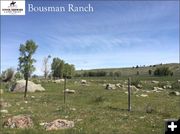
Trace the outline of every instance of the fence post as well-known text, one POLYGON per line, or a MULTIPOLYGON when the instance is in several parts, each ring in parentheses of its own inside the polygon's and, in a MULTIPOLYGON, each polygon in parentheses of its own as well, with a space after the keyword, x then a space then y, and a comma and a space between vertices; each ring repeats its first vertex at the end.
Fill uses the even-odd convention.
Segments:
POLYGON ((66 78, 65 76, 64 87, 64 105, 66 101, 66 78))
POLYGON ((131 111, 131 78, 129 76, 128 81, 128 111, 131 111))

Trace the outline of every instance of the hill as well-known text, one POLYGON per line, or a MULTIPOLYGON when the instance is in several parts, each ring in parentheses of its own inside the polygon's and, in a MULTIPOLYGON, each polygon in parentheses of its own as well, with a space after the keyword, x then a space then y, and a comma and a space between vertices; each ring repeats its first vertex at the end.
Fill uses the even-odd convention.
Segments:
POLYGON ((99 69, 83 70, 77 70, 76 73, 81 74, 85 72, 94 72, 103 71, 107 73, 114 72, 112 73, 119 72, 120 72, 121 76, 126 76, 137 75, 137 73, 142 76, 150 75, 149 74, 149 70, 153 71, 151 72, 153 73, 156 68, 159 67, 169 67, 169 68, 173 73, 176 76, 180 76, 180 64, 178 63, 169 63, 167 64, 160 64, 145 66, 128 67, 126 68, 103 68, 99 69))

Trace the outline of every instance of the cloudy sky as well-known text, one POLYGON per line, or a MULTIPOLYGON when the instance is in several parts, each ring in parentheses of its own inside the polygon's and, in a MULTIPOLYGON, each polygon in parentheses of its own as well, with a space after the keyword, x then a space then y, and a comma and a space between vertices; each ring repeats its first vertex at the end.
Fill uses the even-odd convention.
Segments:
MULTIPOLYGON (((58 6, 70 3, 77 5, 86 5, 90 3, 94 8, 94 13, 70 13, 66 12, 62 13, 29 13, 26 11, 26 16, 1 16, 1 70, 3 70, 10 67, 17 68, 19 53, 19 45, 32 38, 39 46, 35 55, 34 56, 37 61, 35 64, 36 68, 36 74, 42 74, 41 67, 42 69, 42 59, 50 54, 53 57, 58 57, 66 61, 75 65, 76 69, 110 68, 116 67, 126 67, 140 65, 146 65, 162 63, 178 63, 179 59, 179 6, 178 8, 179 1, 103 1, 93 0, 95 1, 77 2, 73 1, 63 2, 57 1, 49 2, 47 1, 43 3, 43 6, 47 6, 51 5, 58 6)), ((36 2, 28 0, 25 4, 31 3, 35 6, 42 6, 42 1, 36 2)))

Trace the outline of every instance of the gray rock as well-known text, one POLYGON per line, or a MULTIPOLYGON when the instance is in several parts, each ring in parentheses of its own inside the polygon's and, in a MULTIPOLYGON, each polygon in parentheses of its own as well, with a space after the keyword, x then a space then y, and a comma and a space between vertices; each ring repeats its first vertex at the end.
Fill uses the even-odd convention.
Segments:
MULTIPOLYGON (((24 92, 25 88, 25 85, 26 81, 24 80, 21 80, 17 81, 15 85, 11 88, 13 92, 24 92)), ((45 90, 40 84, 36 84, 30 81, 28 81, 28 90, 26 91, 30 92, 41 91, 45 91, 45 90)))
POLYGON ((58 79, 53 81, 55 82, 53 83, 61 83, 65 81, 64 79, 58 79))
POLYGON ((0 109, 0 113, 8 113, 8 110, 2 109, 1 111, 0 109))
POLYGON ((157 84, 160 82, 158 81, 153 80, 152 83, 157 84))
POLYGON ((86 83, 87 85, 87 81, 85 80, 81 80, 81 84, 85 85, 86 83))
POLYGON ((75 90, 65 89, 65 92, 68 93, 75 93, 75 90))
POLYGON ((110 84, 110 83, 106 85, 106 89, 108 90, 112 90, 116 89, 116 88, 115 84, 110 84))
POLYGON ((122 87, 121 83, 118 83, 114 85, 118 88, 121 88, 122 87))
POLYGON ((4 122, 3 126, 6 128, 32 128, 33 126, 33 122, 29 115, 18 115, 16 116, 12 116, 14 117, 9 118, 4 122))
POLYGON ((180 92, 177 91, 173 91, 168 94, 170 95, 179 96, 180 94, 180 92))
POLYGON ((140 84, 139 85, 138 83, 137 88, 142 89, 143 86, 140 84))
POLYGON ((46 123, 44 126, 47 131, 54 130, 65 129, 74 127, 74 122, 72 121, 70 121, 62 119, 57 119, 49 123, 46 123))

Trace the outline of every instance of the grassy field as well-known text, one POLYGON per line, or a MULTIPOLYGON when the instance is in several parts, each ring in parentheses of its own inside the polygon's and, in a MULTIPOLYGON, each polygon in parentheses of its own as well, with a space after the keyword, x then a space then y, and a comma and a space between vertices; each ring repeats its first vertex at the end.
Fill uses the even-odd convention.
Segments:
MULTIPOLYGON (((164 132, 164 119, 171 118, 180 118, 180 96, 171 96, 168 94, 169 90, 164 91, 159 93, 151 92, 147 93, 146 90, 152 90, 152 86, 159 86, 151 84, 151 79, 141 77, 140 79, 143 86, 143 89, 137 92, 132 91, 132 111, 130 112, 127 111, 127 97, 126 90, 119 89, 115 90, 105 90, 102 84, 107 83, 124 83, 125 80, 120 78, 115 80, 104 78, 88 78, 88 86, 84 86, 80 84, 80 79, 68 80, 67 88, 76 90, 76 94, 67 94, 66 104, 63 103, 63 83, 59 84, 51 82, 41 82, 42 86, 47 90, 44 92, 28 93, 27 99, 28 103, 26 104, 23 99, 23 93, 16 93, 6 92, 0 97, 13 106, 7 108, 9 114, 1 114, 1 120, 0 124, 1 128, 0 134, 77 134, 121 134, 144 134, 142 133, 151 134, 159 134, 164 132), (9 117, 21 114, 27 114, 31 116, 35 125, 33 129, 12 129, 2 128, 3 121, 9 117), (64 119, 71 120, 75 122, 75 127, 70 129, 46 132, 43 127, 38 124, 44 122, 49 122, 59 118, 64 119), (146 113, 147 107, 151 107, 152 111, 151 113, 146 113), (149 97, 141 97, 140 94, 147 94, 149 97), (32 98, 33 95, 36 98, 32 98)), ((166 77, 162 80, 167 80, 171 82, 176 81, 177 78, 166 77)), ((160 80, 163 78, 158 78, 155 80, 160 80)), ((131 79, 137 79, 136 77, 131 79)))

